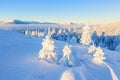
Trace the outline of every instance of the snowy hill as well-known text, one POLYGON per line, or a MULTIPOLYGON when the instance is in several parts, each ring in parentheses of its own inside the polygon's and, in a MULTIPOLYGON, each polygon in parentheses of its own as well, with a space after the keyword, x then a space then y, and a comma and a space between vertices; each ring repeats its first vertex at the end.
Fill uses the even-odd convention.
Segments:
MULTIPOLYGON (((76 67, 66 67, 56 64, 51 64, 38 58, 39 52, 41 48, 42 50, 42 44, 43 38, 40 38, 27 36, 13 32, 6 31, 2 30, 0 30, 0 80, 120 80, 120 67, 119 69, 120 63, 120 56, 119 52, 113 51, 108 50, 104 49, 103 50, 105 54, 105 59, 104 63, 100 64, 96 64, 92 61, 92 57, 89 53, 88 55, 88 47, 86 46, 81 46, 78 44, 70 44, 71 48, 71 52, 75 60, 76 67)), ((64 47, 66 44, 66 42, 65 42, 54 40, 55 45, 57 49, 57 53, 63 54, 62 53, 62 51, 64 47)))

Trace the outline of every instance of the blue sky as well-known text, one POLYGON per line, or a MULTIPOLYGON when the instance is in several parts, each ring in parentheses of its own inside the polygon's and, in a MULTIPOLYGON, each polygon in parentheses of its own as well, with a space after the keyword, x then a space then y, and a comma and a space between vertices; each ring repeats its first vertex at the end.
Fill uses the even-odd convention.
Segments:
POLYGON ((6 21, 15 19, 26 20, 32 20, 44 22, 48 21, 51 22, 74 22, 79 23, 83 22, 87 20, 91 22, 92 23, 106 23, 116 21, 120 21, 120 0, 0 0, 0 21, 6 21))

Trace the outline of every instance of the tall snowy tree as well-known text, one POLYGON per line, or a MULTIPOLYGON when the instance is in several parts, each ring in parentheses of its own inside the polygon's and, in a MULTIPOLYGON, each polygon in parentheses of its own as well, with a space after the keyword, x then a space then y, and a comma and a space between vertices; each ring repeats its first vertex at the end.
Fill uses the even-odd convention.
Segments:
POLYGON ((81 44, 86 45, 90 45, 91 41, 90 31, 89 33, 90 28, 88 24, 84 27, 83 27, 82 31, 83 29, 82 35, 80 40, 81 44))
POLYGON ((94 55, 93 56, 93 61, 99 64, 100 63, 104 60, 105 60, 104 53, 100 47, 96 48, 96 51, 94 55))
POLYGON ((39 58, 46 61, 50 63, 57 63, 58 59, 57 54, 55 51, 55 48, 54 41, 50 38, 49 33, 43 41, 42 44, 43 48, 40 50, 39 54, 39 58))
POLYGON ((59 64, 65 66, 74 66, 74 61, 73 56, 72 56, 70 47, 67 45, 66 44, 63 50, 63 57, 60 59, 59 64))

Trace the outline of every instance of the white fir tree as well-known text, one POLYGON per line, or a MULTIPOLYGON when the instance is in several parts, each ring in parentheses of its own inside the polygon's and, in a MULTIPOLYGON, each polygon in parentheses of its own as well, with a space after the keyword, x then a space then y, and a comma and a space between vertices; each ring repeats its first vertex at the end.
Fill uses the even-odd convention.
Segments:
POLYGON ((63 57, 60 59, 59 64, 65 66, 74 66, 74 61, 73 56, 72 56, 70 47, 67 45, 69 44, 65 45, 64 49, 63 50, 63 57))
POLYGON ((43 40, 42 44, 43 48, 40 50, 39 54, 39 58, 46 61, 50 63, 57 63, 58 59, 57 54, 55 51, 55 47, 54 42, 50 37, 49 31, 48 34, 44 40, 43 40))
POLYGON ((91 41, 90 31, 89 33, 90 28, 88 24, 84 27, 83 27, 82 31, 83 29, 82 35, 80 40, 81 44, 86 45, 90 45, 91 41))
POLYGON ((100 62, 101 64, 104 59, 105 61, 104 53, 100 47, 96 48, 96 51, 94 55, 93 56, 93 60, 94 62, 99 64, 100 62))

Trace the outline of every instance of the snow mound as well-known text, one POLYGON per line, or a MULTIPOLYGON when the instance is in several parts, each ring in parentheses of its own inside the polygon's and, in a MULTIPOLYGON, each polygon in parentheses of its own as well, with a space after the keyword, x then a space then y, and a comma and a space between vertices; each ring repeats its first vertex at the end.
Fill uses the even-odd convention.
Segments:
POLYGON ((81 75, 81 73, 80 75, 78 71, 75 71, 71 69, 68 69, 64 71, 61 76, 60 80, 79 80, 77 79, 82 80, 81 75))
POLYGON ((71 70, 67 70, 64 72, 63 73, 60 80, 75 80, 73 72, 71 70))

